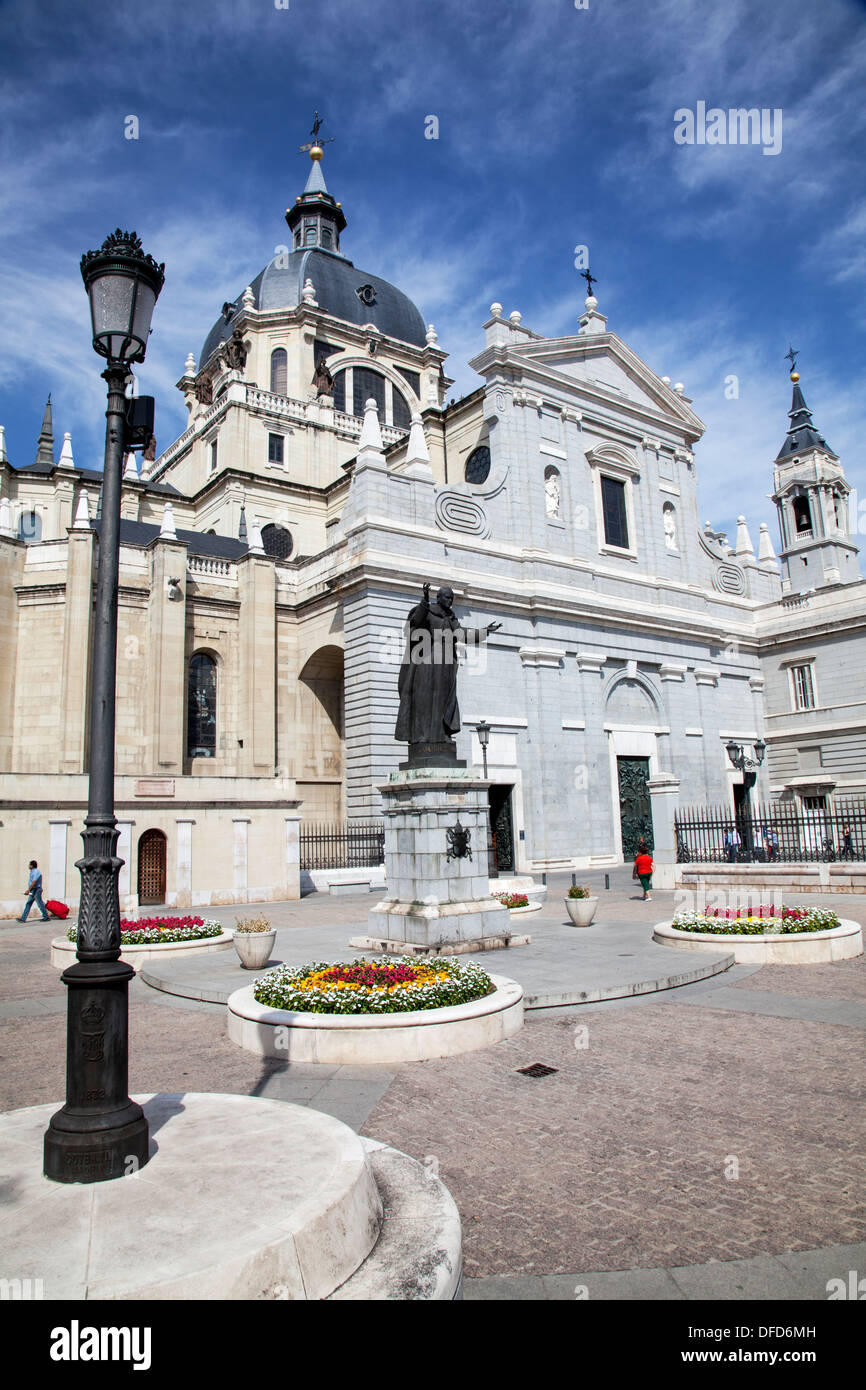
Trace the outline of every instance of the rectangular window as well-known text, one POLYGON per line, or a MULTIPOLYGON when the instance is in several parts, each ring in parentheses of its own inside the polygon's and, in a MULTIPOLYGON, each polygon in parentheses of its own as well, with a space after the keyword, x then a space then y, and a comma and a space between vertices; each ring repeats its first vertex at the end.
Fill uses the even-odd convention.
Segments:
POLYGON ((217 466, 218 448, 218 442, 215 440, 210 443, 210 472, 212 473, 216 471, 217 466))
POLYGON ((600 479, 605 541, 607 545, 628 550, 629 544, 625 490, 625 482, 602 475, 600 479))
POLYGON ((793 666, 791 672, 793 684, 794 702, 794 709, 799 710, 815 708, 814 686, 811 665, 793 666))
POLYGON ((284 461, 284 436, 277 434, 269 433, 268 438, 268 462, 282 465, 284 461))

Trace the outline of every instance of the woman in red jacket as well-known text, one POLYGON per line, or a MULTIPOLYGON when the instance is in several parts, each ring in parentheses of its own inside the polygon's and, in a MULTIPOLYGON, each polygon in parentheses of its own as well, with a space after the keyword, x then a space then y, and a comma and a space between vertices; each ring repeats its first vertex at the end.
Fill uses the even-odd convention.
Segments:
POLYGON ((644 844, 640 850, 634 861, 634 872, 641 884, 644 894, 643 900, 651 900, 652 875, 654 866, 652 859, 644 844))

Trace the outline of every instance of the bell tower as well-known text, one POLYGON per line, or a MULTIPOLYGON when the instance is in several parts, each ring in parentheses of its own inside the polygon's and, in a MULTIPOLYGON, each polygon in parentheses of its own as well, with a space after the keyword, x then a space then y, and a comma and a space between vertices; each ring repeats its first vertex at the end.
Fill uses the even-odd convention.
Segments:
POLYGON ((839 459, 816 429, 799 383, 800 377, 796 369, 796 354, 792 348, 788 355, 792 364, 793 395, 786 438, 775 461, 773 499, 777 507, 781 540, 780 556, 783 593, 799 593, 825 586, 861 581, 857 548, 851 538, 849 528, 848 497, 850 490, 839 459))

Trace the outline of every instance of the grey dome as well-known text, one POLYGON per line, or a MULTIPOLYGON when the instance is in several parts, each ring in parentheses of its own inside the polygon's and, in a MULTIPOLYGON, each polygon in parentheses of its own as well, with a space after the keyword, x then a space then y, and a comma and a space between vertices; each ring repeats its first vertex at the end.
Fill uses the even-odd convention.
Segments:
MULTIPOLYGON (((316 248, 280 254, 264 268, 251 285, 256 308, 265 311, 294 308, 301 302, 304 283, 309 278, 313 282, 317 304, 326 313, 359 326, 372 323, 386 336, 420 347, 426 343, 425 323, 416 305, 396 287, 376 276, 356 269, 351 261, 339 254, 316 248), (364 286, 372 286, 374 303, 362 302, 355 291, 364 286)), ((233 318, 241 309, 243 295, 239 295, 235 303, 213 326, 202 347, 200 362, 202 367, 220 343, 231 336, 233 318)))

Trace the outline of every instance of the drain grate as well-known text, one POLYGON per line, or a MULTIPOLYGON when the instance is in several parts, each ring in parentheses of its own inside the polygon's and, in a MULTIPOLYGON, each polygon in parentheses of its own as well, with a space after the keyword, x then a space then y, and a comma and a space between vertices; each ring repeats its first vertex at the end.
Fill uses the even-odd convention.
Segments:
POLYGON ((546 1076, 556 1073, 558 1069, 540 1063, 536 1063, 524 1068, 516 1069, 520 1073, 535 1078, 546 1076))

